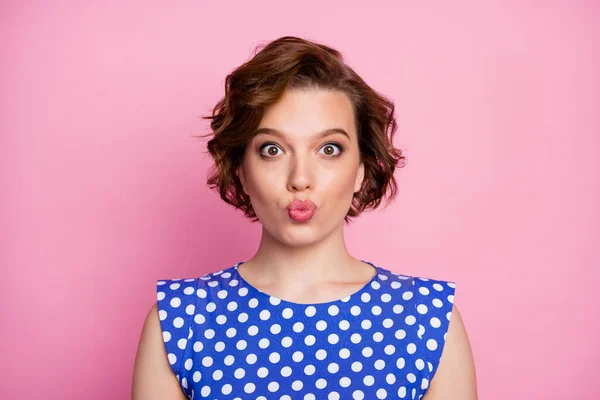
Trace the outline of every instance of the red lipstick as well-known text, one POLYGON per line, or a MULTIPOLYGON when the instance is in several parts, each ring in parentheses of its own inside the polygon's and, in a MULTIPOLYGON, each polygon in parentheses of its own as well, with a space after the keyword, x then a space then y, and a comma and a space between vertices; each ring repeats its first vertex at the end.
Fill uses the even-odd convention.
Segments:
POLYGON ((287 206, 289 216, 293 220, 297 222, 305 222, 311 219, 313 216, 317 207, 311 200, 305 199, 307 200, 295 200, 287 206))

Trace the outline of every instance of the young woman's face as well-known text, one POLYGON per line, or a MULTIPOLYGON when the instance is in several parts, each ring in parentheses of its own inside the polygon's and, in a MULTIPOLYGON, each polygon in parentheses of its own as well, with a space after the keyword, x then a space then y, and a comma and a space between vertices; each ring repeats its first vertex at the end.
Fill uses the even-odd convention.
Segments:
POLYGON ((249 195, 253 209, 262 225, 272 236, 289 245, 305 245, 323 238, 343 225, 344 218, 349 210, 354 193, 360 190, 364 175, 364 166, 360 161, 357 135, 351 101, 342 91, 308 90, 290 90, 285 93, 281 100, 267 110, 258 128, 257 133, 248 144, 239 174, 245 192, 249 195), (293 218, 305 212, 289 213, 287 206, 296 199, 313 201, 317 208, 309 220, 301 222, 293 218))

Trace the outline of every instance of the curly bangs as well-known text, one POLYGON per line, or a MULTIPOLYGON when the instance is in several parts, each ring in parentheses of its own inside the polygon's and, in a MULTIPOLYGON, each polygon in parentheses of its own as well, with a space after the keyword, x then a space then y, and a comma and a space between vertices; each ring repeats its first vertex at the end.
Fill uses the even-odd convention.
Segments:
POLYGON ((210 120, 211 133, 200 137, 212 136, 206 146, 214 161, 206 182, 212 190, 216 190, 225 202, 239 209, 254 222, 258 220, 251 204, 249 196, 244 192, 237 171, 242 164, 246 146, 251 140, 261 121, 266 109, 277 102, 287 89, 317 89, 342 91, 347 95, 353 106, 358 138, 360 160, 364 163, 365 171, 362 187, 353 197, 351 206, 345 217, 345 223, 369 208, 375 209, 379 206, 383 197, 387 197, 387 203, 396 197, 397 186, 394 176, 395 169, 404 166, 404 157, 401 150, 393 147, 393 137, 397 129, 393 102, 367 85, 362 78, 346 65, 340 51, 322 44, 293 36, 284 36, 267 44, 256 47, 250 60, 241 65, 225 78, 225 95, 214 107, 212 114, 201 118, 210 120))

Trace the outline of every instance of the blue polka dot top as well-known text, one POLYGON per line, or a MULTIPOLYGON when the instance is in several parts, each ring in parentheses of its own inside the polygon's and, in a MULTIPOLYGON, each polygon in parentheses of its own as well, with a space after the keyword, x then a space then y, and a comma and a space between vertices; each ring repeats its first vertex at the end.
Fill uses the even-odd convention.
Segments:
POLYGON ((158 280, 157 285, 157 303, 163 339, 169 363, 185 395, 190 399, 335 399, 419 399, 424 396, 439 364, 445 342, 454 301, 455 282, 401 275, 363 260, 377 270, 375 276, 358 291, 344 298, 326 303, 304 304, 285 301, 258 290, 243 279, 237 269, 243 262, 198 278, 158 280))

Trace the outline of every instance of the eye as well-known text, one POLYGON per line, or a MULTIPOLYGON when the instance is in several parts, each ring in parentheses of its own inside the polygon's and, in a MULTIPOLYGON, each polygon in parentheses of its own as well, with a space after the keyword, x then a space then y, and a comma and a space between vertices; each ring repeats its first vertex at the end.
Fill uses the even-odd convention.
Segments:
POLYGON ((265 143, 260 149, 261 155, 262 155, 268 158, 278 155, 278 151, 281 149, 278 146, 272 143, 265 143), (266 155, 264 152, 265 149, 268 149, 266 155))
POLYGON ((343 150, 342 146, 336 143, 326 143, 321 149, 321 150, 325 150, 325 155, 336 157, 340 155, 343 151, 343 150), (335 153, 335 148, 337 148, 339 153, 335 153))

